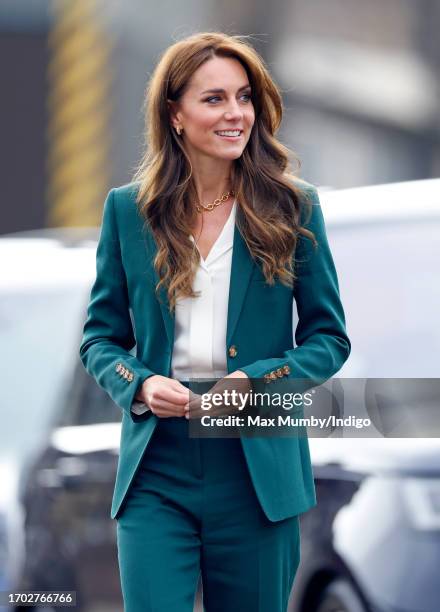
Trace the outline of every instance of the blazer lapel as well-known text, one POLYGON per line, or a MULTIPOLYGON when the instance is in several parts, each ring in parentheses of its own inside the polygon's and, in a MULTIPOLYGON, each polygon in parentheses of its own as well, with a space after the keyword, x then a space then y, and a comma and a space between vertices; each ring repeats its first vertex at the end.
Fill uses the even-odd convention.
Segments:
POLYGON ((226 339, 227 347, 230 343, 238 321, 251 275, 255 264, 252 258, 245 242, 241 235, 237 225, 235 225, 231 271, 228 306, 227 329, 226 339))
MULTIPOLYGON (((174 311, 170 314, 169 307, 169 300, 168 300, 166 288, 162 285, 158 293, 158 299, 161 310, 166 332, 170 346, 172 347, 174 343, 174 332, 175 318, 174 311)), ((150 231, 146 231, 145 234, 149 247, 149 259, 152 272, 154 287, 156 287, 159 281, 159 277, 154 266, 154 260, 157 253, 157 245, 150 231)))
MULTIPOLYGON (((160 289, 159 294, 160 300, 159 300, 165 327, 168 338, 169 343, 172 348, 174 344, 174 338, 175 316, 174 311, 171 313, 169 309, 169 302, 166 289, 162 286, 160 289)), ((155 283, 157 284, 159 280, 158 276, 155 273, 155 283)))

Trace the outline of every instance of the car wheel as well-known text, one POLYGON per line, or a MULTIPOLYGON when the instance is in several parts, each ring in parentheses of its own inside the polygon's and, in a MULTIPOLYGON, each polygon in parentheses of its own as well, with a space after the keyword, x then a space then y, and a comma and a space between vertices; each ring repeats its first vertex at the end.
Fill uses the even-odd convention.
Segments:
POLYGON ((319 600, 316 608, 316 612, 367 612, 366 609, 359 596, 352 586, 346 579, 339 578, 332 581, 324 590, 319 600))

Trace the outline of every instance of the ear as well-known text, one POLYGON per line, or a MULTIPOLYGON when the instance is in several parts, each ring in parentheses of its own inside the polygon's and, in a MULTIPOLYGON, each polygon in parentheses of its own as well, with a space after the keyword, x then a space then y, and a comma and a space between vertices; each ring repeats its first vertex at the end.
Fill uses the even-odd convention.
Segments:
POLYGON ((179 106, 177 102, 167 99, 167 102, 170 115, 170 119, 173 126, 175 128, 180 125, 180 117, 179 106))

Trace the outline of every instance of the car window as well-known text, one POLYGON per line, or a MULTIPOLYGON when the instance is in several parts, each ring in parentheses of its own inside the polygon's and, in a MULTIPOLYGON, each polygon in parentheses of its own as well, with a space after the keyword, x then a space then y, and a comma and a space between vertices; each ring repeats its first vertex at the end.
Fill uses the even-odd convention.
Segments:
POLYGON ((329 229, 329 238, 338 274, 342 299, 347 319, 347 331, 352 343, 352 353, 337 376, 356 377, 378 377, 427 378, 440 376, 440 326, 438 320, 440 309, 440 288, 438 266, 440 260, 439 219, 425 221, 356 225, 335 229, 329 229))
POLYGON ((78 331, 83 319, 89 287, 76 284, 72 286, 66 285, 57 288, 38 286, 8 289, 3 286, 0 290, 0 343, 2 348, 0 358, 3 385, 0 401, 2 423, 0 437, 1 453, 19 454, 31 452, 38 444, 52 422, 57 411, 63 407, 78 354, 78 331))

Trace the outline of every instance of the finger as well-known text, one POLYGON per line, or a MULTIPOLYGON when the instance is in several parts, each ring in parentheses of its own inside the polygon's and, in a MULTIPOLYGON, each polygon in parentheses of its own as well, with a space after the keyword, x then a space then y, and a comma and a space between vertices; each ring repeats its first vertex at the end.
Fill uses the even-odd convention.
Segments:
POLYGON ((193 406, 201 404, 202 396, 191 391, 189 395, 189 397, 187 397, 187 401, 186 405, 188 406, 193 405, 193 406))
POLYGON ((160 411, 153 413, 159 418, 184 418, 184 415, 182 414, 177 414, 170 412, 160 411))
POLYGON ((185 392, 178 391, 169 387, 164 387, 157 392, 157 399, 160 400, 165 401, 171 404, 179 406, 187 403, 189 399, 189 393, 187 388, 183 387, 185 392))
POLYGON ((161 418, 166 418, 177 417, 181 418, 185 417, 183 412, 172 411, 160 409, 158 409, 152 412, 158 417, 161 418))
POLYGON ((178 392, 188 394, 190 390, 189 388, 184 385, 179 381, 175 379, 172 379, 172 381, 171 388, 172 388, 178 392))
POLYGON ((171 414, 171 416, 183 416, 185 412, 184 405, 175 404, 159 399, 157 399, 150 403, 150 407, 155 414, 159 411, 163 413, 171 414))

